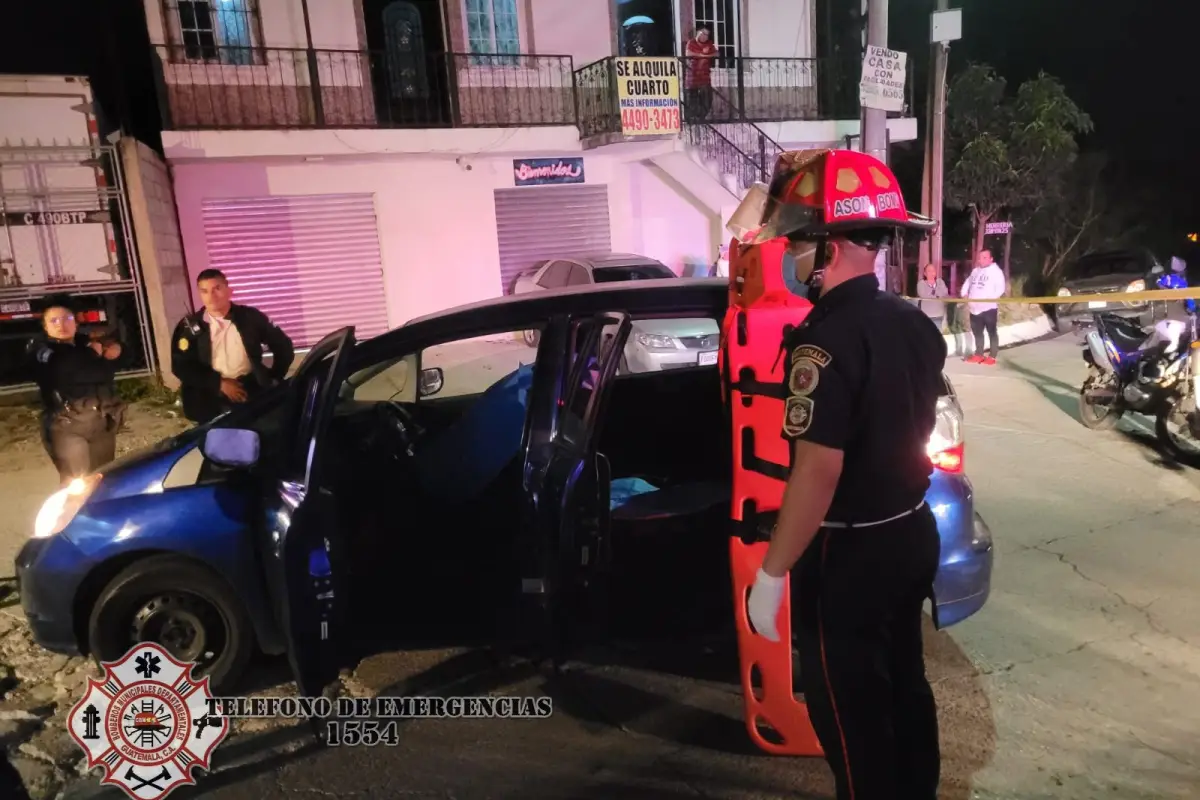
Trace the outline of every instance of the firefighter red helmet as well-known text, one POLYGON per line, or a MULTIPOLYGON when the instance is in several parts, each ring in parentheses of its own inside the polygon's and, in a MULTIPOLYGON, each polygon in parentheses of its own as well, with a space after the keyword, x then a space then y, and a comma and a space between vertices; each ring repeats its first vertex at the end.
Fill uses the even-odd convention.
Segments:
POLYGON ((936 228, 936 221, 908 211, 897 180, 888 166, 872 156, 857 151, 824 149, 785 152, 777 159, 769 186, 755 184, 731 219, 729 227, 743 243, 760 243, 784 236, 795 238, 814 238, 835 235, 842 232, 899 229, 926 233, 936 228))

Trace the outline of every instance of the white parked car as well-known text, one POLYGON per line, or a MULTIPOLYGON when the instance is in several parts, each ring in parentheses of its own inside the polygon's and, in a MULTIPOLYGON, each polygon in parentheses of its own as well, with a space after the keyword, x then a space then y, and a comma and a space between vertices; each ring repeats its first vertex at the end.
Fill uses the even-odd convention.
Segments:
MULTIPOLYGON (((637 322, 628 340, 619 371, 636 373, 694 366, 716 365, 719 346, 719 328, 712 319, 668 319, 637 322)), ((667 266, 656 260, 641 255, 618 253, 602 253, 559 258, 539 262, 517 277, 513 286, 513 294, 519 294, 596 283, 637 280, 668 279, 678 277, 667 266)), ((537 331, 524 331, 525 344, 536 346, 539 335, 537 331)))

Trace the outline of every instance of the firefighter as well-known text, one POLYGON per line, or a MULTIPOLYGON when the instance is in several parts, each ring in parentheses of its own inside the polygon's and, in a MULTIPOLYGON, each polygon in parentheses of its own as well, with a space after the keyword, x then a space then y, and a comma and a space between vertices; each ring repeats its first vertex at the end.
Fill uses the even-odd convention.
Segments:
POLYGON ((935 223, 907 212, 896 179, 887 166, 862 152, 825 150, 783 154, 776 165, 771 184, 749 195, 735 218, 757 215, 761 228, 748 239, 759 243, 786 236, 800 282, 815 303, 807 318, 783 340, 786 393, 781 435, 792 443, 789 475, 769 547, 747 603, 755 633, 777 642, 776 617, 783 600, 783 577, 791 572, 793 616, 805 698, 813 725, 835 777, 838 800, 935 800, 940 770, 937 714, 922 655, 922 606, 931 595, 941 547, 933 513, 924 501, 933 468, 925 451, 932 432, 947 350, 942 335, 925 314, 899 297, 881 291, 874 272, 876 257, 900 229, 929 231, 935 223))
POLYGON ((78 331, 75 315, 68 300, 56 298, 47 302, 42 311, 43 334, 30 342, 29 353, 32 358, 42 406, 42 433, 43 443, 65 486, 74 478, 85 476, 115 458, 116 435, 123 421, 125 406, 116 395, 115 374, 120 365, 121 345, 111 338, 93 338, 78 331))
POLYGON ((294 348, 291 339, 258 308, 232 303, 232 291, 225 275, 217 269, 206 269, 197 276, 197 288, 204 309, 183 318, 175 329, 172 345, 172 371, 181 383, 180 393, 184 414, 192 422, 205 423, 285 378, 294 358, 294 348), (269 349, 273 356, 270 368, 263 364, 264 347, 269 349))

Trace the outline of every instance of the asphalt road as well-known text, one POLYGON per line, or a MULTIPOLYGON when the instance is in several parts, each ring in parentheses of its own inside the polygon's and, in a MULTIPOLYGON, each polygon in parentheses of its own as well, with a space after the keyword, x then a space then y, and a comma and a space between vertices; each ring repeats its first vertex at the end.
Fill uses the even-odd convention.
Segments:
MULTIPOLYGON (((977 504, 995 533, 997 549, 993 595, 982 613, 958 626, 927 636, 928 663, 942 712, 944 798, 1179 798, 1200 796, 1200 584, 1195 578, 1200 549, 1195 518, 1200 505, 1200 472, 1164 462, 1135 419, 1110 434, 1087 431, 1075 419, 1076 390, 1083 371, 1076 343, 1067 337, 1005 351, 998 366, 950 365, 967 414, 966 468, 977 490, 977 504)), ((422 721, 405 723, 396 747, 312 750, 295 731, 277 730, 228 742, 217 751, 215 772, 196 787, 172 796, 251 800, 304 796, 470 800, 489 798, 823 798, 832 797, 832 782, 822 761, 771 758, 751 750, 741 725, 739 701, 723 654, 695 652, 647 654, 637 665, 629 654, 608 653, 608 663, 586 664, 560 678, 490 671, 470 654, 398 653, 372 657, 357 670, 356 680, 368 690, 399 695, 435 685, 442 694, 469 695, 498 690, 517 695, 548 694, 555 702, 553 717, 535 721, 422 721)))

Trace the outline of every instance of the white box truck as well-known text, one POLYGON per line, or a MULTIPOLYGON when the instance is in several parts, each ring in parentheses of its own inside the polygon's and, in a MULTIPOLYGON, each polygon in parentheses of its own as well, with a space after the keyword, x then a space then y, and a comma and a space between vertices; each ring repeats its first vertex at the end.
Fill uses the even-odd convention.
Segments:
POLYGON ((83 331, 109 328, 117 323, 122 305, 136 301, 122 235, 121 179, 114 147, 102 138, 99 114, 88 79, 76 76, 0 75, 0 387, 26 383, 30 377, 24 357, 24 346, 38 329, 39 304, 49 297, 63 292, 72 296, 83 331))

